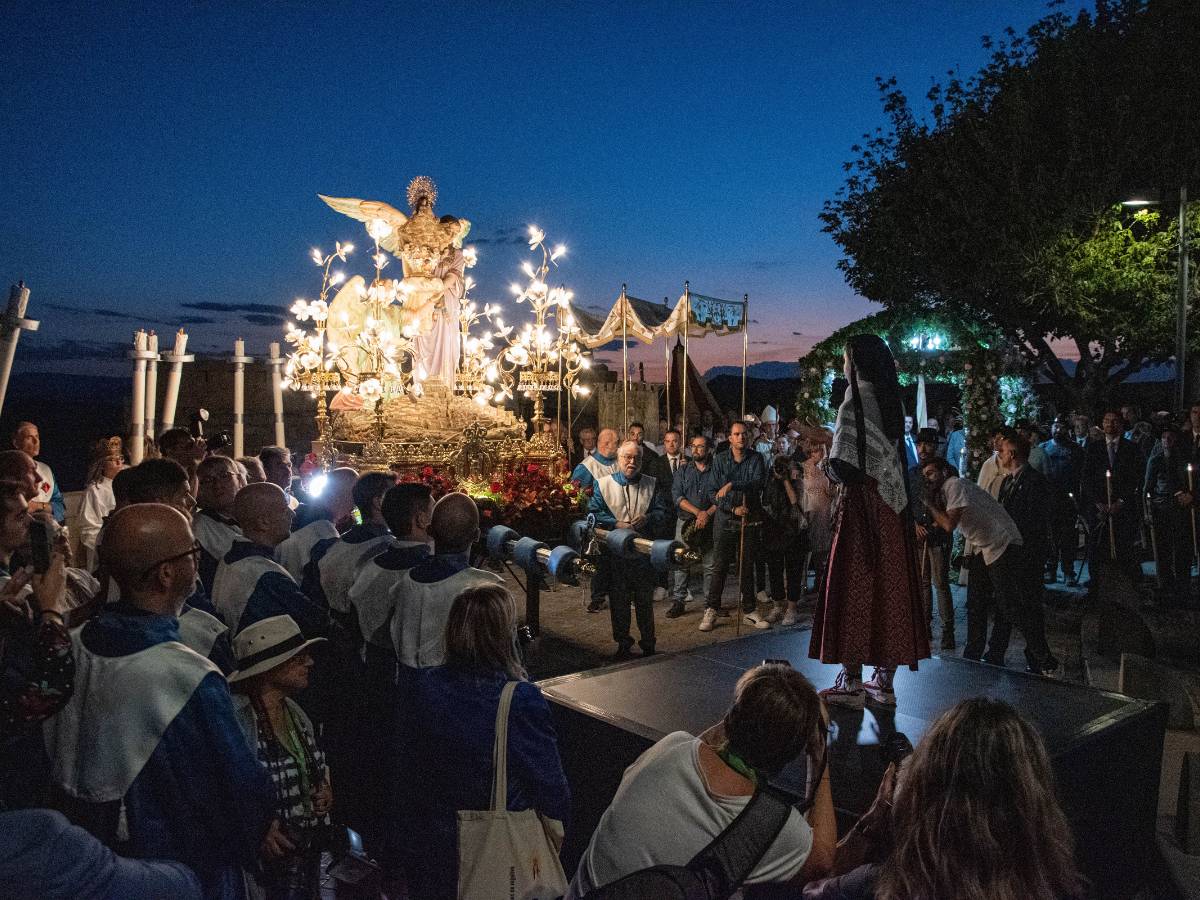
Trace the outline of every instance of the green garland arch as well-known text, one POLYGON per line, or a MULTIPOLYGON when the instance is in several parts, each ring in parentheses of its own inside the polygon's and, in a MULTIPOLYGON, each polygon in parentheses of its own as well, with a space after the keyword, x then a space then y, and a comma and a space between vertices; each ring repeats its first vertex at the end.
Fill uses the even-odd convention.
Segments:
POLYGON ((986 435, 995 425, 1036 418, 1040 407, 1026 367, 1018 354, 1007 349, 998 333, 944 313, 908 314, 887 310, 851 323, 820 342, 798 361, 801 381, 796 400, 797 415, 801 420, 825 424, 833 422, 837 412, 828 405, 833 378, 842 371, 844 346, 848 338, 860 334, 876 334, 887 342, 896 360, 900 382, 904 385, 913 384, 921 374, 929 382, 951 383, 962 393, 962 408, 970 457, 967 469, 973 474, 991 452, 986 435))

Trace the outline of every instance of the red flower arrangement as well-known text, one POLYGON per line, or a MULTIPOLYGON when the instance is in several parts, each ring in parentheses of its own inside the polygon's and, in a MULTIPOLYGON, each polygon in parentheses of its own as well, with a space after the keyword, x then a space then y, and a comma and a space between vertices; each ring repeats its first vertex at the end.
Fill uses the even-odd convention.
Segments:
POLYGON ((427 465, 422 468, 419 473, 409 472, 402 474, 399 481, 403 483, 421 483, 430 486, 432 496, 435 501, 445 495, 458 489, 454 481, 427 465))

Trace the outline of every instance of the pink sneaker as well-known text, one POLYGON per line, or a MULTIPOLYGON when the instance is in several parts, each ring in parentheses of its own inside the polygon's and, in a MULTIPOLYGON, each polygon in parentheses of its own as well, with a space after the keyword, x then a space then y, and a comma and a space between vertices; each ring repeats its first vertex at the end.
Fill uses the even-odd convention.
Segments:
POLYGON ((860 679, 849 677, 847 673, 843 668, 839 673, 832 687, 819 691, 819 694, 826 704, 858 709, 864 709, 866 701, 866 691, 860 679))

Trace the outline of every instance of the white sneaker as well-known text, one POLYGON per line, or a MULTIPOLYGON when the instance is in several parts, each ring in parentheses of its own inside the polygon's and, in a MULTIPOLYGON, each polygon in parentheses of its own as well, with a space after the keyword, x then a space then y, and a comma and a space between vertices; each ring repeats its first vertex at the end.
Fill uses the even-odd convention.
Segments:
POLYGON ((654 589, 652 600, 653 603, 660 603, 666 601, 668 597, 668 592, 665 587, 659 586, 654 589))
POLYGON ((858 709, 864 709, 866 701, 866 692, 860 679, 849 677, 844 669, 839 672, 833 686, 818 692, 826 704, 858 709))
POLYGON ((876 670, 871 679, 862 685, 867 695, 868 699, 880 705, 896 707, 896 698, 891 677, 876 670))
POLYGON ((797 624, 798 619, 797 610, 793 607, 789 607, 784 613, 780 623, 781 627, 791 627, 797 624))
POLYGON ((784 614, 784 603, 775 603, 764 618, 769 624, 774 625, 780 622, 784 614))
POLYGON ((706 608, 697 629, 702 632, 709 632, 713 630, 717 616, 716 610, 710 608, 706 608))
POLYGON ((745 613, 742 620, 744 624, 751 626, 757 629, 766 629, 770 627, 770 623, 766 618, 762 617, 756 612, 745 613))

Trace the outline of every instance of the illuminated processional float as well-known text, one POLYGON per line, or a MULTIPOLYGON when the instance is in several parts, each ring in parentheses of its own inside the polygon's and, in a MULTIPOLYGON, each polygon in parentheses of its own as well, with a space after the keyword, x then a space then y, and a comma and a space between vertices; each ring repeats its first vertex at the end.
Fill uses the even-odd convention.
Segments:
POLYGON ((385 202, 319 195, 332 209, 364 223, 372 247, 370 280, 358 275, 347 278, 341 267, 355 250, 352 244, 336 242, 331 253, 313 249, 312 260, 321 270, 321 288, 315 300, 298 299, 291 308, 282 386, 309 393, 316 401, 317 438, 312 450, 325 465, 349 465, 361 470, 390 469, 402 473, 435 469, 461 487, 495 483, 496 477, 520 464, 536 464, 553 476, 565 475, 561 448, 552 434, 544 432, 546 393, 585 394, 579 375, 589 366, 570 307, 571 292, 549 284, 549 275, 566 249, 549 247, 544 232, 531 225, 527 241, 534 258, 522 266, 528 283, 511 286, 517 303, 528 307, 532 319, 521 326, 505 325, 498 304, 476 302, 471 296, 476 284, 467 272, 475 263, 475 250, 464 242, 472 226, 467 219, 435 214, 436 187, 428 177, 417 177, 407 187, 408 215, 385 202), (532 400, 532 437, 526 438, 526 424, 505 407, 519 395, 532 400), (401 278, 386 271, 398 258, 401 278))

